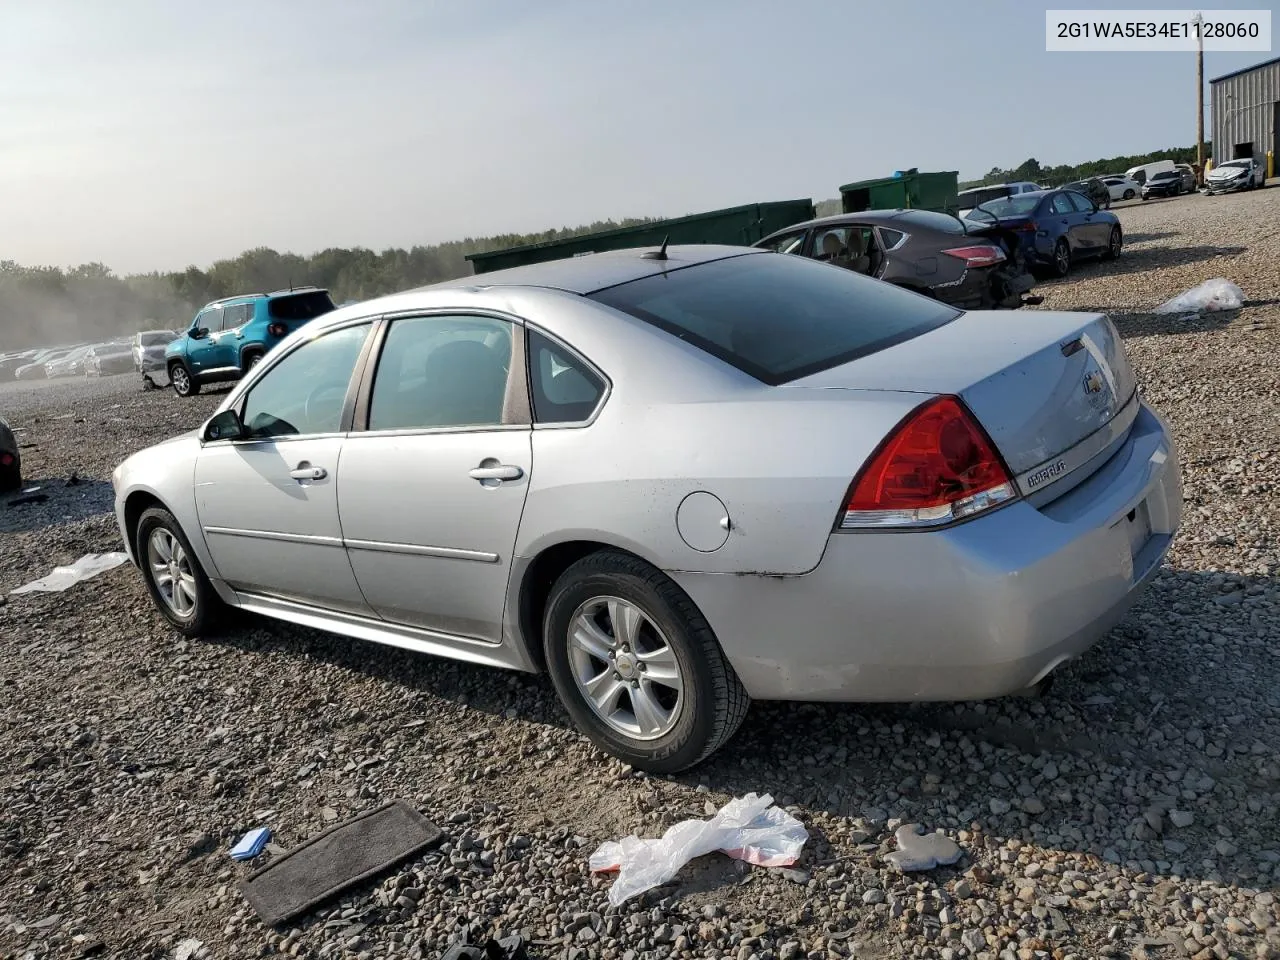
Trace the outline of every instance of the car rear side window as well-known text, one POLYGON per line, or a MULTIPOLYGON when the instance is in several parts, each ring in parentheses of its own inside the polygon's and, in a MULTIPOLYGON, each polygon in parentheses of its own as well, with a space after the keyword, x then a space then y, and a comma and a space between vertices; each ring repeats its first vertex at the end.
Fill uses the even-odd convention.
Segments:
POLYGON ((277 297, 269 301, 269 313, 272 318, 288 321, 297 320, 309 320, 334 310, 335 307, 328 293, 324 291, 309 291, 309 292, 277 297))
POLYGON ((865 356, 933 330, 960 316, 956 309, 847 270, 803 258, 747 254, 684 268, 611 287, 591 295, 593 299, 631 315, 696 346, 766 384, 785 383, 865 356))
POLYGON ((580 423, 589 419, 604 396, 606 385, 602 378, 578 357, 537 331, 530 330, 528 334, 529 355, 528 359, 533 411, 536 422, 542 424, 580 423))

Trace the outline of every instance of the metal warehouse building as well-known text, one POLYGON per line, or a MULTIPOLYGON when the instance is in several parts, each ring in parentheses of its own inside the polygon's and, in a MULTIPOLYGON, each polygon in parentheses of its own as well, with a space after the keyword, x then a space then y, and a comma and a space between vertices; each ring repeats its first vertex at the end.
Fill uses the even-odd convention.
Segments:
POLYGON ((1211 80, 1212 150, 1215 163, 1272 152, 1280 166, 1280 57, 1211 80))

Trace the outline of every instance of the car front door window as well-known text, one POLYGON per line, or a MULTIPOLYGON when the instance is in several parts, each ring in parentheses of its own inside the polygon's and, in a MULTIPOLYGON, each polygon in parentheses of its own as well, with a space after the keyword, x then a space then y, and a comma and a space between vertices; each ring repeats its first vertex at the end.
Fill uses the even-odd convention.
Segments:
POLYGON ((357 361, 370 329, 370 324, 362 324, 323 334, 297 348, 269 369, 264 376, 251 387, 244 401, 241 417, 248 438, 255 439, 340 433, 346 396, 357 361))

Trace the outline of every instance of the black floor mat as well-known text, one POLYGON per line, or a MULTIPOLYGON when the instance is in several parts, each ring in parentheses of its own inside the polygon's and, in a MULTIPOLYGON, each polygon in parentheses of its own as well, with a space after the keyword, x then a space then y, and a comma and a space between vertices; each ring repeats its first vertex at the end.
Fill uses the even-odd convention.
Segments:
POLYGON ((282 855, 241 882, 240 888, 252 907, 268 925, 277 925, 296 917, 342 891, 365 880, 437 843, 442 837, 441 830, 402 800, 392 801, 327 830, 282 855))

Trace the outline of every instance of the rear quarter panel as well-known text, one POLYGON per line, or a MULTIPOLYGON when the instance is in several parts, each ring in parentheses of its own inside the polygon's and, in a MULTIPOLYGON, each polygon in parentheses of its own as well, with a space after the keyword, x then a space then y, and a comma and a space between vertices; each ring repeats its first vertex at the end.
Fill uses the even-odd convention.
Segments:
POLYGON ((568 342, 601 369, 612 382, 611 394, 594 422, 585 427, 535 428, 533 435, 533 470, 515 553, 526 559, 559 542, 588 539, 623 547, 666 570, 794 575, 811 571, 819 561, 855 473, 889 430, 925 398, 920 394, 765 386, 698 349, 614 311, 575 297, 548 311, 545 301, 525 302, 515 295, 505 308, 568 342), (684 541, 677 526, 677 513, 684 498, 697 491, 707 491, 723 502, 731 524, 725 544, 711 552, 696 551, 684 541))

